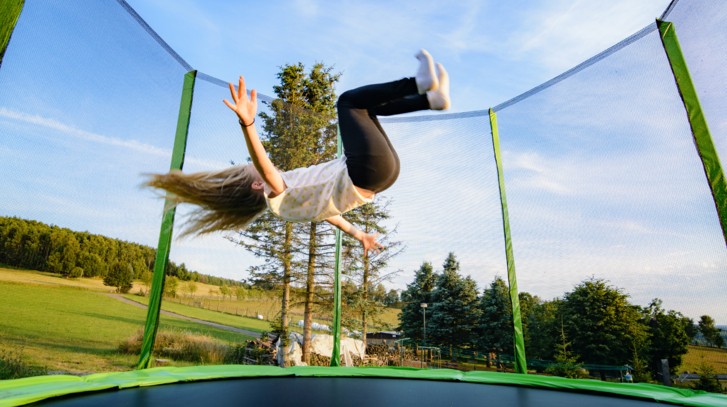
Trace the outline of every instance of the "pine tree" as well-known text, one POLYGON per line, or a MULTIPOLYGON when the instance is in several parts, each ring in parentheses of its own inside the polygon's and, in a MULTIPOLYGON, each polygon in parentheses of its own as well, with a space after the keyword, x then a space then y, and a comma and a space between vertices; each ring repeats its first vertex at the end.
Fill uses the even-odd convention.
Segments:
MULTIPOLYGON (((340 76, 322 64, 316 64, 307 75, 303 63, 283 66, 278 74, 280 84, 273 87, 277 98, 268 104, 270 112, 260 112, 259 116, 263 122, 261 140, 271 159, 281 171, 285 171, 317 164, 334 158, 336 149, 335 96, 333 86, 340 76)), ((288 223, 267 213, 233 240, 265 260, 265 264, 251 269, 252 278, 281 283, 282 294, 279 331, 284 346, 287 340, 291 299, 291 285, 297 276, 305 276, 306 292, 305 296, 304 361, 308 362, 315 289, 315 275, 320 259, 320 236, 326 236, 318 230, 327 227, 314 224, 304 225, 288 223)))
POLYGON ((471 347, 480 313, 478 306, 476 283, 469 277, 463 278, 459 273, 460 266, 454 254, 450 253, 443 265, 443 271, 438 277, 435 289, 432 294, 431 316, 428 320, 427 341, 443 346, 464 347, 471 347))
POLYGON ((346 253, 347 260, 346 270, 350 278, 356 283, 357 287, 355 298, 353 305, 359 321, 365 348, 366 344, 366 335, 368 331, 370 322, 376 323, 385 308, 382 298, 377 299, 372 293, 375 287, 394 276, 398 271, 383 275, 381 274, 391 259, 401 253, 403 249, 402 242, 392 240, 396 230, 389 231, 383 224, 389 217, 388 208, 389 201, 377 196, 374 202, 362 206, 350 212, 346 215, 349 221, 365 233, 379 233, 378 240, 386 249, 378 253, 364 253, 361 243, 346 235, 345 239, 347 248, 346 253))
POLYGON ((482 352, 491 353, 512 355, 514 351, 512 319, 512 309, 510 305, 509 292, 508 288, 504 280, 500 277, 496 277, 491 284, 489 288, 485 289, 479 303, 481 315, 479 321, 477 346, 482 352))
POLYGON ((404 336, 416 341, 422 341, 423 337, 423 318, 421 304, 424 303, 430 304, 432 301, 432 292, 434 290, 436 279, 431 262, 424 262, 415 273, 414 281, 407 285, 407 287, 401 294, 401 300, 403 304, 402 310, 399 317, 400 323, 398 329, 404 333, 404 336))
POLYGON ((561 323, 561 329, 559 337, 559 341, 556 347, 555 358, 555 363, 550 366, 546 369, 547 373, 562 377, 575 378, 583 377, 583 365, 578 362, 578 357, 572 354, 571 349, 570 351, 571 344, 567 339, 565 332, 561 323))

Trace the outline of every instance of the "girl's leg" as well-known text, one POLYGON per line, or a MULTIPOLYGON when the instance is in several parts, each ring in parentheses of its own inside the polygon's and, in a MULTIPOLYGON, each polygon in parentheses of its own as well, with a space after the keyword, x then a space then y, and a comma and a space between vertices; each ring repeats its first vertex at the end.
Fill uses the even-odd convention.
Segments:
POLYGON ((401 107, 397 113, 389 113, 389 115, 394 114, 401 114, 421 110, 427 110, 429 107, 426 94, 420 95, 418 91, 416 79, 412 77, 384 83, 368 85, 347 91, 340 95, 337 105, 339 109, 343 108, 358 109, 365 109, 374 111, 381 106, 408 99, 418 100, 419 104, 412 104, 407 107, 401 107))
POLYGON ((357 90, 341 94, 337 105, 339 125, 349 175, 355 186, 376 192, 380 192, 390 187, 399 175, 399 158, 374 113, 367 107, 368 97, 356 99, 350 96, 356 96, 357 90))
POLYGON ((390 187, 399 175, 399 158, 389 139, 376 117, 378 115, 395 115, 433 108, 439 110, 447 109, 449 103, 448 94, 448 80, 446 72, 440 64, 438 79, 433 70, 433 64, 430 55, 424 51, 416 56, 421 64, 416 78, 407 78, 391 82, 360 87, 343 93, 339 98, 337 105, 339 124, 349 174, 355 186, 376 192, 380 192, 390 187), (440 89, 430 90, 432 85, 440 89))
POLYGON ((337 105, 340 131, 346 157, 349 175, 356 186, 376 192, 384 191, 396 181, 400 168, 399 157, 376 116, 380 115, 387 116, 431 109, 427 94, 418 94, 416 81, 413 77, 387 83, 370 85, 344 92, 339 98, 337 105))

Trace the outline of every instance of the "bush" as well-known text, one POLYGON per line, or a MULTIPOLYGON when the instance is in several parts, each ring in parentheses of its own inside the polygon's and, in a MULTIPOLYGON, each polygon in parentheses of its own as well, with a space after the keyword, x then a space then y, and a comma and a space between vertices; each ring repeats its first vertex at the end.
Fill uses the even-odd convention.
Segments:
POLYGON ((43 367, 37 367, 31 366, 24 362, 22 356, 22 350, 17 352, 3 351, 0 350, 0 380, 14 379, 26 377, 45 375, 47 374, 47 369, 43 367))
POLYGON ((69 278, 75 279, 83 277, 84 273, 84 270, 80 267, 75 266, 67 276, 69 278))
POLYGON ((128 293, 131 288, 132 288, 134 272, 130 264, 125 264, 121 262, 115 262, 111 267, 103 280, 104 285, 116 287, 118 293, 128 293))
POLYGON ((550 365, 545 369, 545 373, 557 376, 569 378, 584 378, 588 377, 587 371, 584 369, 582 364, 571 361, 557 361, 550 365))
POLYGON ((694 384, 694 389, 701 390, 709 392, 718 393, 722 392, 722 388, 721 384, 716 375, 713 368, 706 363, 702 362, 699 366, 697 370, 697 374, 699 374, 699 380, 694 384))
MULTIPOLYGON (((218 364, 223 362, 230 351, 230 346, 206 335, 193 334, 189 332, 171 331, 158 331, 155 342, 155 348, 154 353, 160 357, 173 359, 179 361, 185 361, 202 364, 218 364)), ((122 342, 119 346, 119 352, 130 354, 140 354, 141 346, 143 339, 143 333, 141 331, 134 336, 122 342)))

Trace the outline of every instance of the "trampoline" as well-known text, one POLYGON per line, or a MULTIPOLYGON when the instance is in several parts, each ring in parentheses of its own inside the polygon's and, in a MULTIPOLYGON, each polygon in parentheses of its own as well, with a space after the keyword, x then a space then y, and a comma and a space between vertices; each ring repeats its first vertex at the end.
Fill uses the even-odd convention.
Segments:
MULTIPOLYGON (((398 220, 439 219, 450 235, 433 243, 415 226, 407 236, 412 253, 426 259, 443 240, 457 247, 463 264, 475 264, 479 270, 511 271, 513 240, 526 243, 518 247, 521 288, 548 279, 548 289, 561 290, 569 285, 567 278, 614 260, 635 288, 671 283, 685 304, 703 295, 692 272, 703 264, 714 265, 704 276, 711 277, 725 262, 723 241, 727 236, 714 219, 715 207, 727 214, 726 199, 711 200, 701 164, 694 155, 690 127, 661 40, 674 29, 661 20, 546 83, 488 110, 381 121, 398 136, 406 161, 426 174, 444 174, 447 181, 463 174, 478 174, 471 191, 503 191, 502 195, 484 193, 450 208, 451 183, 442 181, 429 189, 432 201, 423 201, 418 179, 397 182, 398 220), (459 140, 441 151, 461 158, 446 166, 418 144, 423 135, 459 140), (514 239, 505 218, 504 180, 508 177, 514 239), (563 168, 590 181, 581 185, 559 177, 563 168), (648 281, 637 271, 662 267, 666 273, 648 281), (671 250, 680 256, 682 269, 661 262, 671 250), (542 157, 568 164, 562 167, 532 164, 542 157), (594 194, 575 198, 571 193, 585 185, 594 194), (694 196, 681 207, 666 205, 667 201, 694 196), (549 174, 564 184, 542 183, 541 173, 549 174), (481 214, 476 224, 459 213, 481 214), (502 254, 502 229, 509 251, 502 254), (589 242, 595 245, 576 248, 575 241, 589 242), (669 182, 683 179, 687 190, 669 182), (508 160, 503 167, 499 143, 508 160), (674 230, 661 227, 675 219, 674 230), (538 259, 546 259, 541 268, 533 266, 538 259), (654 227, 642 229, 636 219, 654 227)), ((187 171, 225 164, 231 153, 239 150, 239 127, 218 104, 227 91, 225 81, 195 70, 162 40, 124 0, 74 4, 70 2, 27 2, 24 25, 14 36, 16 52, 6 59, 0 76, 2 129, 13 128, 6 151, 25 151, 25 140, 46 147, 32 158, 32 172, 10 160, 0 161, 3 173, 18 174, 21 194, 3 196, 18 207, 27 206, 27 189, 43 190, 68 178, 84 188, 70 188, 52 199, 85 209, 86 224, 150 231, 143 238, 153 240, 157 229, 146 227, 151 220, 158 223, 158 207, 137 191, 138 174, 167 168, 169 136, 176 127, 181 130, 179 158, 188 155, 187 171), (80 99, 92 104, 98 84, 113 76, 125 78, 111 108, 95 113, 76 107, 80 99), (78 110, 84 116, 77 128, 62 122, 78 110), (28 99, 19 96, 40 93, 54 88, 53 97, 28 99), (185 81, 178 123, 176 117, 181 76, 185 81), (44 67, 43 74, 27 74, 27 67, 44 67), (117 111, 135 119, 118 121, 117 111), (67 85, 71 93, 53 87, 56 83, 67 85), (96 193, 114 180, 111 191, 96 193), (64 172, 78 169, 81 156, 85 171, 64 172), (66 41, 66 26, 74 28, 66 41), (46 121, 35 112, 48 113, 46 121)), ((645 406, 650 405, 727 406, 727 396, 644 383, 618 383, 517 373, 400 368, 213 366, 151 368, 124 372, 46 376, 0 381, 0 407, 31 404, 57 406, 265 405, 428 406, 645 406)), ((694 75, 705 83, 723 84, 722 69, 704 69, 725 63, 702 61, 701 55, 721 55, 725 38, 718 36, 725 12, 717 2, 689 2, 675 13, 676 0, 663 15, 679 23, 686 50, 701 58, 694 75)), ((160 238, 153 309, 149 316, 141 365, 149 365, 160 311, 165 266, 172 243, 176 253, 186 250, 167 233, 160 238)), ((711 117, 723 117, 724 97, 719 90, 707 93, 704 105, 711 117)), ((713 184, 724 187, 724 175, 716 170, 713 184)), ((722 125, 716 150, 726 146, 722 125)), ((519 369, 527 372, 523 351, 519 369)), ((707 158, 718 155, 711 146, 706 153, 707 158)), ((511 287, 511 298, 518 299, 517 287, 511 287)), ((701 285, 720 285, 706 278, 701 285)), ((706 122, 695 124, 705 134, 706 122)))
POLYGON ((727 396, 647 384, 613 383, 590 380, 492 372, 462 372, 448 369, 428 370, 405 368, 352 368, 296 367, 284 369, 271 366, 205 366, 185 368, 157 368, 117 373, 95 374, 87 376, 50 376, 22 379, 0 383, 0 407, 35 403, 45 406, 115 406, 210 405, 321 406, 325 405, 368 406, 374 405, 421 406, 585 406, 623 406, 632 407, 670 404, 688 406, 727 406, 727 396))

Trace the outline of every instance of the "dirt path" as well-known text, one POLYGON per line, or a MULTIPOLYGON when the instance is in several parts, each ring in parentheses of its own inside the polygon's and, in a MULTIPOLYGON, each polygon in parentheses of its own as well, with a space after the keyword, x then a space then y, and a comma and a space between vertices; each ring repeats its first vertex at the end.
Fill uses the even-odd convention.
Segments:
MULTIPOLYGON (((224 330, 230 331, 258 338, 260 337, 260 333, 258 332, 238 328, 220 324, 195 318, 190 317, 167 311, 162 310, 160 314, 186 320, 224 330)), ((146 309, 147 305, 131 300, 119 294, 106 294, 111 297, 131 305, 146 309)))

